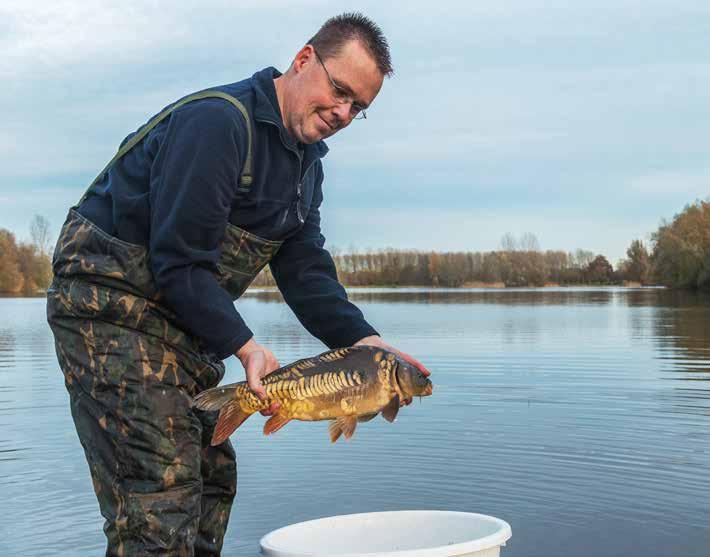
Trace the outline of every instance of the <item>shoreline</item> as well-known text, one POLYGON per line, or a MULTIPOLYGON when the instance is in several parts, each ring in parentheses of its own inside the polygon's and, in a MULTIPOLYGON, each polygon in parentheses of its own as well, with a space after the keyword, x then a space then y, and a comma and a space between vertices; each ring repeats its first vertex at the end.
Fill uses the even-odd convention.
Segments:
MULTIPOLYGON (((346 290, 379 289, 423 289, 435 291, 438 290, 459 290, 480 289, 497 290, 518 289, 522 288, 529 289, 538 289, 542 290, 550 288, 598 288, 602 289, 607 288, 667 288, 661 285, 642 285, 641 283, 629 282, 625 284, 588 284, 584 283, 576 284, 565 284, 549 283, 542 286, 506 286, 502 283, 469 283, 459 286, 434 286, 412 285, 343 285, 346 290)), ((0 292, 0 298, 46 298, 46 290, 35 294, 0 292)), ((255 291, 280 292, 276 286, 250 286, 246 292, 255 291)))
MULTIPOLYGON (((643 285, 640 283, 631 282, 624 284, 595 284, 591 283, 567 284, 548 283, 543 286, 506 286, 502 283, 469 283, 459 286, 438 286, 416 285, 350 285, 342 284, 347 290, 376 289, 410 289, 414 288, 428 290, 457 290, 480 289, 500 290, 525 288, 528 289, 576 288, 667 288, 662 285, 643 285)), ((251 286, 246 290, 274 291, 278 291, 277 286, 251 286)))

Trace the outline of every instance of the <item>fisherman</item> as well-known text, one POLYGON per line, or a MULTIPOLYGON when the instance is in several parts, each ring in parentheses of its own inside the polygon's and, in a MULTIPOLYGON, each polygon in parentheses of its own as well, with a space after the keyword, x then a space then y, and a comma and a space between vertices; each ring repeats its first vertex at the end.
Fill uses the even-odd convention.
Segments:
POLYGON ((170 105, 125 139, 116 155, 69 212, 53 257, 54 281, 48 293, 48 320, 54 333, 56 350, 70 397, 71 412, 82 443, 105 524, 107 555, 219 555, 236 489, 235 451, 229 441, 210 447, 215 415, 192 408, 192 397, 222 380, 225 358, 235 354, 244 368, 248 385, 261 398, 266 396, 260 379, 280 366, 271 350, 259 342, 232 304, 267 263, 285 300, 307 330, 331 348, 366 344, 394 351, 428 375, 422 364, 385 343, 346 296, 321 233, 320 212, 324 175, 321 160, 328 150, 323 140, 364 116, 392 69, 388 44, 378 26, 361 14, 346 14, 329 19, 297 54, 284 75, 272 67, 257 72, 249 79, 192 94, 170 105))

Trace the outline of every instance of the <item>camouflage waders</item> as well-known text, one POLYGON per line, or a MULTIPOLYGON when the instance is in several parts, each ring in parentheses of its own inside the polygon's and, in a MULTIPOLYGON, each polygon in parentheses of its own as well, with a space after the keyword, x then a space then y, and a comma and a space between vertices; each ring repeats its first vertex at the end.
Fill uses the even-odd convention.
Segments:
MULTIPOLYGON (((199 340, 181 329, 169 308, 162 304, 151 273, 147 249, 110 236, 72 208, 60 233, 53 260, 54 280, 48 292, 47 314, 55 339, 56 351, 70 397, 71 411, 87 461, 105 524, 104 529, 108 541, 106 554, 130 557, 140 555, 193 556, 219 556, 236 488, 236 456, 229 440, 216 447, 209 447, 215 416, 192 408, 192 397, 206 388, 216 386, 224 374, 224 363, 206 351, 199 340)), ((222 244, 216 277, 235 300, 277 251, 281 243, 265 240, 228 223, 222 244)), ((220 92, 205 92, 183 99, 154 118, 120 150, 99 177, 177 106, 207 96, 218 97, 241 107, 237 100, 220 92)), ((251 145, 240 183, 240 191, 249 191, 251 145)))

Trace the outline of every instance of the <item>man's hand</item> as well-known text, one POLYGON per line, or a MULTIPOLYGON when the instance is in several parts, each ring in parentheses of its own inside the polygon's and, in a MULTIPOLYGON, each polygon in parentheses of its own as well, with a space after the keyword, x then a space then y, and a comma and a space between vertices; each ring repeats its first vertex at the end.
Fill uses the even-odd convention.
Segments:
MULTIPOLYGON (((414 366, 426 376, 430 376, 430 371, 420 362, 408 354, 401 351, 386 343, 378 335, 372 335, 359 340, 353 346, 364 345, 378 347, 395 353, 402 357, 406 361, 414 366)), ((401 406, 408 405, 412 402, 411 398, 401 401, 401 406)))
MULTIPOLYGON (((247 381, 249 388, 262 400, 267 398, 266 392, 262 384, 261 379, 273 371, 279 368, 280 364, 272 352, 265 347, 260 345, 252 338, 235 353, 244 368, 247 381)), ((280 406, 279 404, 274 402, 270 405, 268 409, 260 411, 264 415, 271 415, 277 412, 280 406)))

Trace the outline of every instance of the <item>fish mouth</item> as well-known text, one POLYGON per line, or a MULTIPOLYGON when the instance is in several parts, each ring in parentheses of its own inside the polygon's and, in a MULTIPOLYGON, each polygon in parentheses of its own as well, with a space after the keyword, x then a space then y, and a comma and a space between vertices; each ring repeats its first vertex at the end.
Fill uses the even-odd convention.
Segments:
POLYGON ((433 391, 433 384, 429 383, 424 389, 420 395, 418 396, 428 396, 432 395, 433 391))

